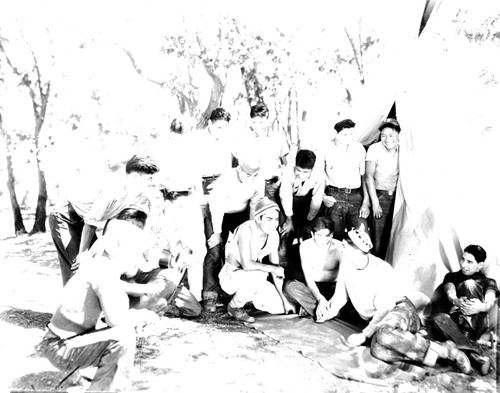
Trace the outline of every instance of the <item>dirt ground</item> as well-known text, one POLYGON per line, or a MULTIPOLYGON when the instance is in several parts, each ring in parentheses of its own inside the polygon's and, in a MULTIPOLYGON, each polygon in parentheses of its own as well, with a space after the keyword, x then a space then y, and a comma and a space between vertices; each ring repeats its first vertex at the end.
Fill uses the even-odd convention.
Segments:
MULTIPOLYGON (((136 365, 132 379, 134 391, 171 392, 192 392, 202 390, 206 392, 431 392, 497 392, 496 378, 483 379, 470 376, 457 377, 455 373, 436 374, 422 381, 406 382, 396 386, 386 387, 345 380, 330 373, 317 362, 253 329, 231 320, 221 309, 214 317, 203 316, 195 320, 185 320, 177 318, 163 318, 157 327, 137 337, 136 365)), ((40 234, 29 237, 7 237, 0 241, 0 332, 0 391, 49 391, 56 390, 74 392, 83 391, 88 386, 93 370, 85 370, 64 380, 67 375, 57 370, 45 359, 39 357, 33 349, 44 334, 44 329, 57 302, 61 285, 57 258, 49 234, 40 234)))

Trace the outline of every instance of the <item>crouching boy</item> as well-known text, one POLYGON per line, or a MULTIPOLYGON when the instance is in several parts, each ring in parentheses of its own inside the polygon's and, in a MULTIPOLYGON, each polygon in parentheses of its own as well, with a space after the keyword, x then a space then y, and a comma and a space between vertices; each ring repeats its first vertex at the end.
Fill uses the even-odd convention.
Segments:
POLYGON ((279 236, 277 231, 279 216, 279 206, 267 198, 263 198, 257 203, 255 211, 255 219, 247 221, 237 227, 234 233, 230 235, 226 247, 226 253, 225 264, 219 275, 221 287, 226 293, 233 296, 227 307, 228 312, 234 319, 252 323, 255 319, 243 309, 246 303, 251 301, 256 308, 274 314, 286 313, 293 310, 293 306, 287 301, 282 292, 284 269, 278 263, 279 236), (267 281, 270 272, 272 276, 274 285, 267 281), (266 256, 270 263, 264 265, 263 261, 266 256))
MULTIPOLYGON (((117 391, 129 388, 129 375, 133 367, 136 344, 136 333, 134 328, 159 319, 158 315, 152 311, 144 309, 129 309, 129 297, 125 291, 120 277, 124 274, 130 275, 135 273, 137 260, 142 257, 142 250, 138 246, 137 239, 141 237, 142 229, 134 223, 124 220, 113 220, 105 235, 101 239, 101 250, 91 257, 87 258, 63 289, 61 302, 54 313, 42 342, 38 345, 38 349, 53 365, 62 370, 73 371, 80 368, 98 367, 90 386, 89 391, 117 391), (103 313, 107 327, 96 328, 103 313)), ((145 213, 143 226, 146 219, 145 213)))

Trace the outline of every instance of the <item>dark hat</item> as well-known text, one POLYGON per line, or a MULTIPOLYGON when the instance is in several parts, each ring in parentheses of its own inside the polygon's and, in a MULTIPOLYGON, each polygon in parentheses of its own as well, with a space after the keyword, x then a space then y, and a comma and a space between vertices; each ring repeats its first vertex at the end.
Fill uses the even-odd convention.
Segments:
POLYGON ((339 122, 335 124, 334 128, 337 132, 341 132, 342 130, 347 128, 351 128, 355 127, 356 124, 350 119, 344 119, 346 120, 339 121, 339 122))
POLYGON ((383 131, 381 130, 387 127, 393 128, 395 130, 399 133, 401 130, 399 123, 396 119, 391 118, 387 118, 379 127, 379 131, 383 131))

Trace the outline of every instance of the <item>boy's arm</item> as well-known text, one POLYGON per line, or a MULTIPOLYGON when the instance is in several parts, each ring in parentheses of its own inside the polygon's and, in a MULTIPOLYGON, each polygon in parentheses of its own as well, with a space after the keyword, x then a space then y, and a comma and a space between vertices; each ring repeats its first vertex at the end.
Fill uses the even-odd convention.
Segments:
POLYGON ((250 227, 244 226, 238 230, 235 241, 237 241, 240 257, 240 263, 243 269, 247 271, 255 271, 253 270, 263 271, 269 273, 274 273, 283 276, 284 274, 283 268, 280 266, 263 264, 252 259, 251 250, 250 246, 252 238, 252 232, 250 227))
MULTIPOLYGON (((285 314, 287 314, 290 312, 294 312, 295 307, 288 301, 283 292, 284 274, 284 270, 281 266, 277 266, 283 271, 277 272, 271 272, 271 273, 275 287, 282 301, 285 314)), ((274 265, 279 265, 278 248, 279 244, 277 244, 276 250, 272 252, 269 256, 269 261, 274 265)))
POLYGON ((307 221, 313 221, 317 215, 320 209, 323 200, 324 190, 325 186, 324 173, 321 173, 322 176, 320 180, 317 181, 313 189, 309 211, 307 217, 307 221))
POLYGON ((461 310, 463 314, 468 316, 476 314, 483 312, 488 312, 492 308, 495 303, 496 297, 496 292, 493 290, 488 290, 485 295, 484 302, 476 298, 472 299, 467 299, 462 302, 461 310))
POLYGON ((462 305, 462 301, 457 297, 455 285, 451 282, 448 282, 444 284, 444 291, 446 295, 449 302, 454 306, 461 307, 462 305))
POLYGON ((322 294, 321 294, 315 281, 313 278, 313 272, 311 264, 314 261, 310 260, 315 257, 311 255, 307 252, 307 244, 302 243, 299 249, 301 264, 307 286, 316 300, 320 303, 326 300, 322 294))
POLYGON ((364 176, 366 188, 367 193, 364 196, 363 203, 370 202, 365 200, 368 196, 371 201, 372 208, 373 212, 375 218, 380 218, 382 213, 382 209, 380 207, 379 201, 376 193, 375 182, 375 173, 377 164, 373 161, 366 161, 365 175, 364 176))
POLYGON ((79 253, 83 252, 89 249, 91 244, 92 239, 93 239, 96 232, 96 226, 85 223, 82 232, 80 244, 79 249, 79 253))

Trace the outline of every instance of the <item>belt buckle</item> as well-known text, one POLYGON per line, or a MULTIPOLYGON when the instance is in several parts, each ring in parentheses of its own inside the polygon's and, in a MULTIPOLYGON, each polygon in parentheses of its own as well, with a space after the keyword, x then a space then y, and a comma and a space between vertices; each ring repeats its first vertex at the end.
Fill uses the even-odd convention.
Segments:
POLYGON ((345 193, 350 194, 352 191, 352 189, 350 188, 345 188, 343 189, 345 193))

